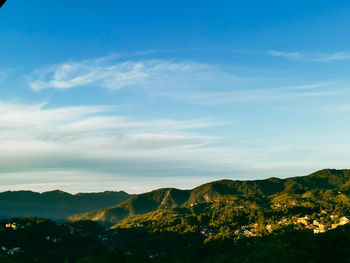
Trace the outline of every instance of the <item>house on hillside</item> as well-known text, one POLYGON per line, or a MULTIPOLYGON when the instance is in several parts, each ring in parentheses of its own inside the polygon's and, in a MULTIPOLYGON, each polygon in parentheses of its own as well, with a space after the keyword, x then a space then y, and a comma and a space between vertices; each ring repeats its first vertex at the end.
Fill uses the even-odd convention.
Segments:
POLYGON ((202 228, 200 231, 201 235, 202 233, 203 235, 208 237, 214 235, 214 234, 213 230, 206 228, 202 228))
POLYGON ((311 224, 309 224, 305 226, 306 229, 310 229, 311 230, 315 228, 315 226, 311 224))
POLYGON ((298 218, 297 221, 297 223, 307 225, 309 224, 309 220, 310 220, 308 215, 306 215, 306 216, 298 218))
POLYGON ((14 248, 13 248, 7 251, 8 256, 9 255, 12 255, 22 252, 22 249, 20 247, 16 247, 14 248))
POLYGON ((7 228, 11 228, 15 230, 17 229, 17 226, 15 222, 13 223, 8 223, 4 226, 7 228))
POLYGON ((312 231, 314 231, 314 234, 325 233, 326 231, 326 229, 324 228, 316 228, 312 231))
POLYGON ((350 217, 344 216, 345 217, 341 217, 339 223, 339 225, 344 225, 349 223, 350 221, 350 217))
POLYGON ((266 230, 270 233, 273 231, 272 226, 273 225, 269 224, 267 225, 266 226, 266 230))
POLYGON ((320 225, 320 222, 316 221, 318 220, 313 220, 313 225, 318 226, 320 225))
POLYGON ((332 224, 331 227, 333 229, 337 228, 339 225, 340 224, 332 224))

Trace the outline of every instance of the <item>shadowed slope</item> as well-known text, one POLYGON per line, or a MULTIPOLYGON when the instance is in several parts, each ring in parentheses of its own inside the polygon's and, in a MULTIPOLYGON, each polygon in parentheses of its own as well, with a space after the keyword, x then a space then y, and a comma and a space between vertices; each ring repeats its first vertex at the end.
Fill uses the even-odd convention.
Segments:
POLYGON ((56 190, 57 191, 44 192, 42 194, 30 191, 9 191, 0 193, 0 218, 23 217, 34 216, 55 219, 63 219, 73 214, 90 211, 102 207, 114 205, 123 201, 133 196, 123 192, 111 192, 107 191, 102 193, 80 193, 73 195, 62 191, 56 190))

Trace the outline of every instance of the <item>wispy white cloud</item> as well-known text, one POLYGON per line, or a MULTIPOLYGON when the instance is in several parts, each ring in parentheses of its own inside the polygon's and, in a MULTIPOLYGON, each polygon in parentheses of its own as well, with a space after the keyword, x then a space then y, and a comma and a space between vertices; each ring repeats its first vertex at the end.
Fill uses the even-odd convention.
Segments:
POLYGON ((0 190, 29 188, 35 190, 46 190, 56 188, 71 191, 96 191, 108 189, 113 190, 121 189, 136 192, 163 186, 175 186, 185 188, 207 181, 224 178, 240 179, 247 178, 262 178, 267 176, 300 175, 300 172, 311 171, 319 165, 332 167, 346 163, 349 157, 347 153, 347 145, 340 147, 336 143, 315 149, 304 145, 291 147, 286 140, 246 142, 240 140, 235 143, 235 138, 215 137, 207 134, 203 129, 223 124, 208 118, 201 119, 183 120, 161 119, 141 121, 122 116, 116 115, 113 108, 104 106, 81 106, 49 108, 47 104, 25 104, 0 102, 0 186, 0 190), (330 153, 334 158, 328 160, 330 153), (286 142, 279 145, 281 141, 286 142))
POLYGON ((146 88, 151 85, 160 85, 169 84, 168 78, 173 81, 177 76, 181 82, 197 76, 191 74, 197 75, 210 70, 208 65, 189 62, 176 62, 160 60, 128 61, 120 61, 115 59, 115 57, 106 57, 76 62, 69 62, 36 70, 29 76, 29 85, 34 90, 39 90, 51 88, 62 89, 72 88, 81 86, 94 85, 116 90, 121 88, 130 87, 139 87, 146 88))
POLYGON ((148 121, 134 121, 126 117, 122 116, 111 115, 112 107, 104 106, 78 106, 55 108, 46 108, 46 103, 38 104, 20 104, 0 102, 0 136, 3 138, 18 140, 18 133, 23 135, 21 137, 33 140, 41 140, 50 141, 51 137, 55 141, 60 143, 74 137, 79 138, 79 141, 83 141, 86 135, 88 141, 90 136, 95 138, 99 136, 111 139, 117 138, 122 135, 134 140, 150 139, 154 140, 158 138, 160 141, 188 139, 197 137, 190 135, 187 136, 185 131, 193 130, 222 124, 208 119, 197 119, 185 121, 179 120, 164 119, 148 121), (160 131, 157 133, 152 133, 156 131, 160 131))
POLYGON ((328 82, 294 84, 288 79, 271 75, 265 75, 237 72, 237 70, 218 65, 211 65, 189 61, 178 61, 156 60, 121 61, 119 56, 111 56, 77 62, 69 62, 37 70, 30 75, 28 81, 33 90, 39 90, 51 88, 60 89, 66 89, 78 87, 100 87, 115 90, 123 88, 131 88, 144 91, 153 96, 159 96, 175 100, 180 100, 198 104, 210 104, 227 103, 241 101, 291 99, 334 95, 335 89, 329 89, 334 83, 328 82))
MULTIPOLYGON (((217 142, 215 138, 198 134, 194 131, 202 128, 220 125, 220 123, 207 119, 177 120, 166 119, 143 121, 137 121, 121 116, 111 114, 111 108, 96 106, 82 107, 78 106, 57 108, 53 109, 45 108, 45 104, 28 105, 9 103, 0 103, 0 168, 1 172, 10 171, 16 171, 46 168, 64 169, 66 167, 99 167, 103 170, 102 166, 115 171, 121 168, 113 164, 125 161, 138 163, 147 162, 159 162, 164 161, 173 162, 184 161, 185 155, 172 156, 172 153, 178 153, 192 151, 202 147, 209 147, 217 142)), ((131 167, 135 165, 127 164, 131 167)))
POLYGON ((329 53, 325 53, 303 52, 287 52, 272 50, 265 53, 269 54, 268 55, 276 57, 282 57, 291 60, 299 60, 317 62, 326 62, 344 60, 349 60, 350 58, 350 51, 344 51, 329 53))
POLYGON ((200 104, 209 105, 226 104, 236 102, 260 102, 284 100, 292 100, 306 98, 318 97, 333 96, 338 94, 338 90, 334 90, 326 89, 333 85, 325 85, 321 84, 319 85, 310 85, 310 87, 314 87, 316 88, 310 89, 303 85, 299 86, 288 87, 278 88, 280 89, 273 88, 257 89, 237 90, 225 92, 217 92, 213 91, 203 92, 190 92, 182 94, 170 93, 162 93, 162 95, 173 99, 191 102, 195 101, 195 103, 200 104), (317 90, 316 86, 320 88, 317 90))

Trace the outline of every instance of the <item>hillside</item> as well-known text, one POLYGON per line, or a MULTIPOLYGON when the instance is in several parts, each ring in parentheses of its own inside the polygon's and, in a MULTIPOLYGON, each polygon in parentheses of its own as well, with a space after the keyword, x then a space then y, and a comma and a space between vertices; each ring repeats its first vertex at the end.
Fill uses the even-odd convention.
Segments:
POLYGON ((57 190, 41 193, 29 191, 9 191, 0 193, 0 218, 2 219, 16 217, 23 217, 34 216, 53 219, 63 219, 71 215, 117 204, 123 202, 132 196, 122 191, 118 192, 113 192, 109 191, 98 193, 79 193, 74 195, 57 190))
MULTIPOLYGON (((327 169, 305 176, 284 179, 272 178, 263 180, 245 181, 222 180, 204 184, 191 190, 182 190, 171 188, 164 188, 133 196, 113 206, 71 216, 68 221, 58 222, 40 218, 26 218, 0 221, 1 242, 3 251, 0 255, 0 261, 13 262, 119 262, 255 262, 349 262, 350 200, 349 182, 350 174, 348 170, 333 170, 327 169)), ((108 193, 70 195, 59 191, 54 191, 38 195, 53 202, 65 199, 72 201, 76 198, 81 198, 97 205, 96 198, 104 197, 108 193)), ((24 202, 26 195, 38 196, 35 192, 18 192, 17 195, 22 195, 24 202)), ((117 193, 107 192, 112 196, 117 193)))
POLYGON ((102 223, 115 223, 129 216, 151 212, 161 208, 176 207, 183 205, 188 201, 190 194, 190 190, 182 190, 171 188, 163 188, 165 189, 160 189, 147 193, 136 195, 125 201, 121 203, 114 206, 89 212, 71 216, 69 220, 73 221, 84 220, 91 220, 98 221, 102 223))
POLYGON ((180 208, 187 209, 187 214, 194 211, 215 210, 217 207, 224 206, 231 209, 262 209, 266 210, 273 209, 277 210, 282 209, 303 207, 308 209, 337 204, 344 205, 349 205, 350 170, 343 170, 325 169, 306 176, 294 177, 285 179, 271 178, 263 180, 242 181, 224 180, 217 181, 201 185, 191 190, 182 190, 170 188, 160 189, 150 192, 133 196, 133 197, 119 204, 110 207, 76 215, 69 217, 70 221, 87 220, 92 220, 107 224, 126 223, 135 222, 136 219, 145 220, 144 215, 154 212, 158 213, 162 211, 176 211, 173 209, 180 208))

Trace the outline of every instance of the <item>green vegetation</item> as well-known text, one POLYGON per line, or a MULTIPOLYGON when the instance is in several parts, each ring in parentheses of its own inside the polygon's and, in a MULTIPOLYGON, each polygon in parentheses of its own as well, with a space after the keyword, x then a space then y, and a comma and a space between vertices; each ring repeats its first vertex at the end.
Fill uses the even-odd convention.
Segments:
POLYGON ((241 181, 223 180, 205 184, 191 190, 165 189, 160 189, 147 193, 136 195, 129 199, 115 206, 76 215, 69 217, 70 221, 85 220, 94 220, 109 226, 121 223, 126 224, 135 218, 137 220, 139 215, 143 215, 152 212, 177 208, 182 208, 191 209, 195 206, 197 210, 203 208, 209 213, 219 207, 223 210, 261 210, 268 213, 285 213, 292 210, 306 210, 317 211, 324 208, 328 208, 333 209, 335 206, 342 210, 349 205, 350 200, 349 196, 350 192, 350 170, 337 170, 325 169, 312 174, 308 176, 288 178, 286 179, 270 178, 265 180, 241 181))
POLYGON ((91 221, 58 224, 50 220, 34 218, 12 219, 12 223, 16 223, 18 229, 4 228, 8 221, 0 221, 0 262, 23 263, 40 262, 45 263, 49 262, 56 263, 66 262, 71 263, 103 263, 122 262, 126 263, 147 262, 171 262, 175 263, 186 262, 202 263, 231 262, 311 262, 350 262, 350 225, 346 225, 322 234, 315 235, 309 230, 299 230, 292 227, 283 227, 273 233, 255 237, 248 237, 234 238, 230 237, 220 238, 208 238, 197 232, 178 233, 174 232, 150 232, 143 228, 138 227, 123 229, 106 230, 96 223, 91 221))
POLYGON ((0 218, 22 217, 35 216, 53 219, 57 220, 62 219, 74 214, 93 210, 99 208, 114 205, 130 198, 132 196, 124 192, 112 192, 108 191, 100 193, 79 193, 75 195, 60 191, 55 191, 45 192, 41 194, 29 191, 15 191, 13 192, 9 191, 0 193, 0 218))

